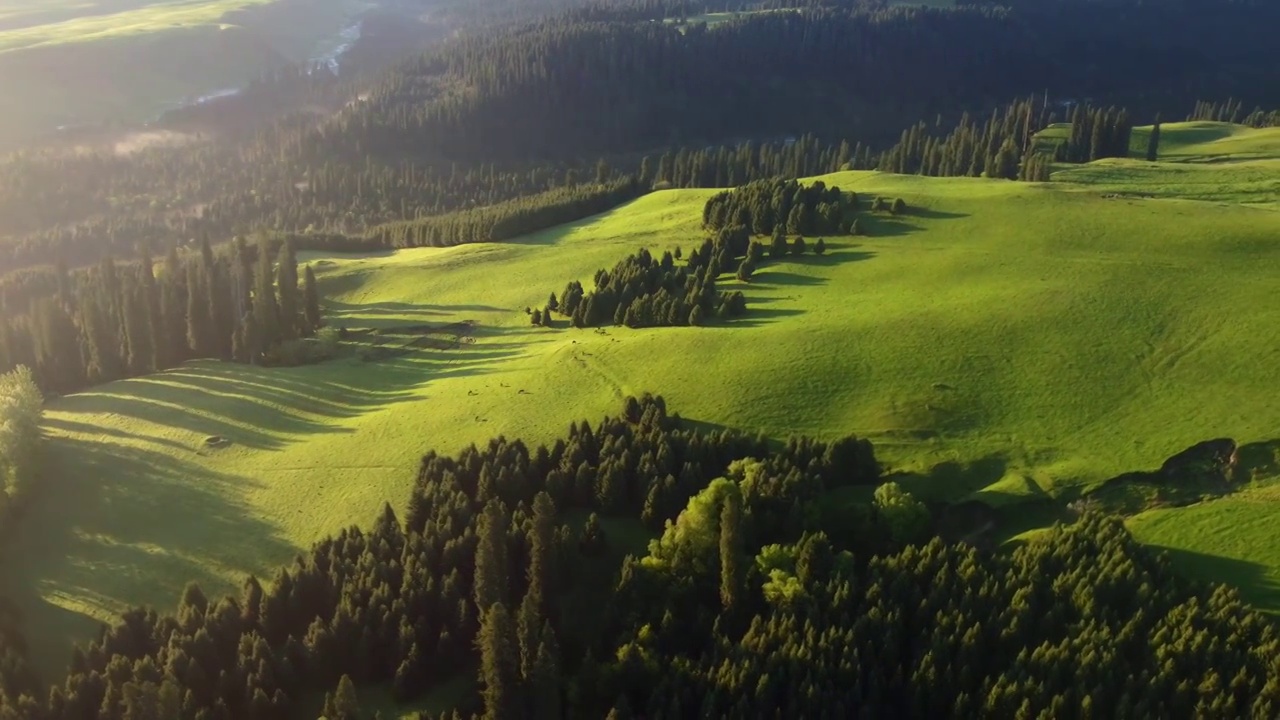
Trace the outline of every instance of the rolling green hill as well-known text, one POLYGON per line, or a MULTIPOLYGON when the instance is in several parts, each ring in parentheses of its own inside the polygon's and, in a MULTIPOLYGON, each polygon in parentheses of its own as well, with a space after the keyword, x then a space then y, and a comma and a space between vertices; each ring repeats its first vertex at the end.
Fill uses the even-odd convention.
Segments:
MULTIPOLYGON (((318 366, 272 370, 204 361, 50 402, 47 488, 27 518, 15 551, 12 585, 29 589, 20 602, 40 637, 41 661, 50 671, 65 660, 65 645, 134 602, 169 607, 190 579, 212 593, 232 589, 246 571, 266 575, 316 538, 372 517, 384 501, 403 504, 423 450, 448 451, 501 434, 537 441, 557 434, 570 420, 601 417, 625 395, 655 390, 686 418, 769 434, 864 435, 902 483, 928 497, 956 500, 974 496, 999 506, 1048 495, 1068 499, 1123 471, 1151 468, 1192 443, 1219 435, 1256 443, 1278 438, 1280 411, 1272 397, 1280 365, 1275 279, 1280 267, 1280 214, 1259 204, 1280 198, 1262 184, 1206 202, 1184 163, 1143 164, 1147 199, 1120 194, 1131 161, 1111 161, 1058 173, 1046 184, 847 172, 821 179, 864 196, 903 197, 911 208, 905 215, 868 218, 868 237, 827 237, 828 254, 767 262, 748 285, 725 279, 749 298, 746 318, 713 327, 587 330, 532 328, 523 310, 643 246, 660 251, 701 241, 701 210, 713 190, 659 191, 599 216, 509 243, 314 258, 331 323, 353 329, 475 321, 474 343, 364 363, 356 353, 318 366), (225 448, 205 445, 211 435, 231 441, 225 448)), ((1244 172, 1267 159, 1220 166, 1244 172)))

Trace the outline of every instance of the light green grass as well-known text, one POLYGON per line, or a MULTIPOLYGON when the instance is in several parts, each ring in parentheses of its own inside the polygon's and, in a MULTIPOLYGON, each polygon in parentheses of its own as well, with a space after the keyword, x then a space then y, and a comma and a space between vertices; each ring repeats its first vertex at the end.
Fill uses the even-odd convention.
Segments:
POLYGON ((265 574, 317 538, 351 523, 367 523, 386 499, 402 508, 423 450, 450 452, 498 434, 539 442, 562 434, 569 421, 614 413, 624 395, 654 390, 685 418, 783 437, 801 433, 831 438, 851 432, 873 439, 880 457, 907 483, 942 498, 978 497, 1007 504, 1049 495, 1064 498, 1124 471, 1157 467, 1168 456, 1200 440, 1225 435, 1247 442, 1276 439, 1280 414, 1273 395, 1280 365, 1275 277, 1280 270, 1280 212, 1185 200, 1109 200, 1079 184, 1039 184, 849 172, 824 178, 847 190, 905 198, 913 213, 869 220, 872 238, 826 237, 830 253, 765 264, 749 285, 723 281, 748 295, 749 316, 724 326, 595 331, 531 328, 523 309, 639 248, 692 247, 708 190, 657 192, 603 215, 514 242, 315 259, 331 322, 357 327, 473 319, 479 323, 476 344, 365 365, 352 357, 308 368, 268 370, 204 362, 146 378, 119 382, 53 402, 48 411, 52 472, 15 549, 11 586, 31 588, 22 605, 41 634, 44 668, 63 661, 65 643, 134 602, 170 607, 188 579, 221 593, 249 571, 265 574), (202 451, 204 437, 217 434, 234 441, 226 450, 202 451))
POLYGON ((1152 510, 1130 519, 1127 524, 1137 539, 1156 548, 1167 551, 1178 571, 1203 580, 1228 583, 1239 588, 1243 598, 1259 607, 1273 612, 1280 611, 1280 527, 1276 522, 1276 513, 1280 503, 1280 486, 1272 485, 1244 490, 1228 497, 1181 508, 1152 510))

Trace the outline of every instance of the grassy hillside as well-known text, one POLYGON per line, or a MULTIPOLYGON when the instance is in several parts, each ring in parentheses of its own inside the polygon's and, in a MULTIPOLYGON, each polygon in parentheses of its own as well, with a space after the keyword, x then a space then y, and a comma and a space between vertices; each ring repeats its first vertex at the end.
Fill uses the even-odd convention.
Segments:
MULTIPOLYGON (((205 362, 59 399, 48 408, 51 469, 14 554, 10 585, 29 589, 21 604, 45 642, 37 644, 47 669, 65 661, 65 644, 133 602, 170 606, 189 579, 216 593, 232 588, 246 571, 267 574, 313 540, 350 523, 366 524, 385 500, 402 505, 424 449, 450 451, 501 433, 536 441, 560 432, 570 419, 599 418, 630 392, 659 391, 685 418, 785 435, 868 435, 900 480, 929 496, 954 499, 974 496, 998 505, 1049 495, 1068 498, 1122 471, 1157 467, 1165 457, 1197 441, 1224 434, 1249 443, 1276 439, 1280 411, 1271 398, 1280 368, 1274 279, 1280 268, 1280 212, 1224 202, 1120 197, 1082 181, 1039 184, 849 172, 822 178, 849 191, 906 198, 909 214, 870 220, 871 237, 827 237, 829 253, 765 264, 747 286, 748 317, 714 327, 586 330, 531 328, 524 309, 644 245, 658 251, 700 241, 701 208, 712 191, 660 191, 597 217, 508 243, 315 258, 330 320, 351 328, 474 320, 476 343, 366 363, 354 355, 318 366, 272 370, 205 362), (208 449, 203 441, 214 434, 231 440, 229 448, 208 449)), ((1163 163, 1150 170, 1169 188, 1184 187, 1185 165, 1163 163)), ((1112 172, 1106 162, 1077 176, 1112 172)))
POLYGON ((59 125, 121 120, 142 121, 190 97, 241 84, 282 63, 309 58, 326 38, 336 35, 368 3, 361 0, 206 0, 191 3, 174 0, 134 0, 88 3, 55 2, 37 5, 21 0, 0 1, 0 99, 4 120, 0 125, 0 140, 11 140, 51 131, 59 125))

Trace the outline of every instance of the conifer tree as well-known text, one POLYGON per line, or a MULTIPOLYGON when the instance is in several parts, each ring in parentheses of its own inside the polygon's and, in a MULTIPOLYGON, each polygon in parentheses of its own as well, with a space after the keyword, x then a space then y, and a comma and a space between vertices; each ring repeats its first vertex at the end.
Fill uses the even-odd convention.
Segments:
POLYGON ((771 259, 780 259, 786 255, 788 247, 786 229, 780 224, 775 226, 769 251, 769 255, 771 259))
POLYGON ((516 627, 516 632, 520 657, 520 677, 524 679, 526 683, 532 680, 533 670, 537 657, 540 633, 543 622, 539 607, 540 601, 538 597, 531 593, 526 593, 521 603, 518 613, 516 627))
POLYGON ((127 365, 131 374, 140 375, 155 371, 154 363, 155 351, 144 288, 140 284, 127 291, 124 315, 125 328, 128 350, 127 365))
POLYGON ((162 368, 172 367, 188 357, 187 328, 187 304, 186 273, 181 263, 177 248, 172 245, 167 252, 162 274, 161 311, 163 332, 158 335, 162 341, 157 347, 160 358, 158 366, 162 368))
POLYGON ((554 560, 555 554, 554 539, 556 512, 554 501, 546 491, 540 491, 533 499, 533 520, 528 537, 529 547, 529 559, 527 583, 529 593, 538 600, 540 612, 545 613, 549 610, 547 602, 556 592, 554 576, 554 560))
POLYGON ((515 630, 508 611, 502 603, 495 603, 484 613, 477 641, 481 657, 480 677, 483 687, 482 694, 485 710, 485 717, 494 720, 512 720, 519 717, 518 669, 519 665, 515 637, 515 630))
POLYGON ((41 372, 41 381, 47 388, 62 392, 69 392, 83 386, 86 381, 85 368, 87 364, 80 331, 63 303, 54 298, 42 298, 34 305, 33 320, 39 334, 35 349, 36 360, 41 372))
POLYGON ((261 352, 273 346, 281 340, 281 333, 279 325, 280 319, 273 283, 272 265, 270 260, 268 239, 260 235, 258 263, 253 301, 254 317, 258 339, 257 347, 261 352))
POLYGON ((187 338, 188 347, 192 356, 198 358, 212 357, 214 353, 212 319, 208 287, 209 273, 203 258, 199 258, 187 266, 187 338))
POLYGON ((504 601, 507 595, 507 513, 501 501, 496 497, 489 500, 480 517, 477 532, 478 540, 475 559, 474 599, 478 608, 485 608, 504 601))
POLYGON ((741 556, 743 552, 742 527, 742 498, 735 487, 731 492, 725 494, 720 520, 720 594, 722 607, 726 609, 733 608, 738 602, 741 594, 742 576, 741 556))
POLYGON ((303 289, 305 318, 305 334, 310 335, 320 328, 322 323, 318 288, 316 279, 311 265, 307 265, 305 269, 303 289))
POLYGON ((1158 160, 1161 125, 1159 118, 1157 117, 1150 134, 1146 154, 1146 160, 1150 162, 1154 162, 1158 160))
POLYGON ((542 630, 532 674, 531 684, 533 695, 533 718, 562 718, 559 661, 559 650, 555 636, 549 623, 544 623, 542 630))
POLYGON ((291 238, 286 238, 279 251, 276 264, 276 290, 279 300, 279 312, 280 316, 279 331, 282 340, 292 340, 299 337, 299 315, 303 305, 299 297, 296 255, 291 238))

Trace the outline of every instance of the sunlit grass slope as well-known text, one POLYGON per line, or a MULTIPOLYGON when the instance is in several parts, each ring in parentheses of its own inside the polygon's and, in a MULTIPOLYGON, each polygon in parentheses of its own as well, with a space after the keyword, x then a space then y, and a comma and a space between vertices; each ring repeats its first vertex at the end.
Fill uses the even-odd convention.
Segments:
POLYGON ((1258 607, 1280 613, 1280 529, 1274 520, 1280 504, 1280 485, 1270 484, 1262 487, 1247 489, 1224 498, 1187 507, 1152 510, 1130 519, 1128 526, 1138 540, 1169 553, 1174 566, 1187 575, 1205 580, 1228 583, 1239 588, 1243 597, 1258 607))
POLYGON ((133 602, 171 606, 186 581, 196 579, 210 592, 226 591, 246 572, 265 574, 316 538, 350 523, 366 524, 385 500, 402 507, 420 454, 431 447, 447 452, 501 433, 539 442, 561 434, 569 421, 613 413, 624 395, 654 390, 686 418, 781 436, 803 433, 829 438, 851 432, 872 438, 891 469, 924 493, 945 498, 979 497, 996 505, 1047 494, 1063 497, 1126 470, 1157 467, 1166 456, 1211 436, 1260 441, 1277 437, 1280 409, 1273 396, 1280 365, 1275 277, 1280 269, 1280 213, 1217 203, 1109 198, 1080 184, 1029 184, 966 178, 940 179, 853 172, 823 178, 847 190, 905 198, 912 212, 868 221, 871 237, 827 237, 829 253, 766 263, 743 289, 750 313, 736 322, 712 327, 586 330, 531 328, 523 310, 643 246, 660 250, 701 242, 701 208, 712 191, 660 191, 600 216, 509 243, 315 259, 331 322, 353 328, 475 320, 476 343, 368 364, 353 356, 314 367, 269 370, 205 362, 145 378, 115 383, 51 403, 49 488, 25 525, 14 586, 31 588, 23 603, 33 624, 54 640, 41 644, 47 666, 63 660, 66 641, 133 602), (203 447, 211 434, 233 441, 225 450, 203 447))
MULTIPOLYGON (((1114 158, 1081 165, 1060 164, 1052 177, 1055 182, 1084 184, 1086 190, 1161 198, 1178 198, 1231 203, 1250 203, 1273 207, 1280 196, 1280 128, 1257 129, 1219 122, 1162 123, 1157 164, 1145 160, 1151 126, 1135 127, 1131 140, 1131 156, 1126 159, 1114 158)), ((1070 124, 1061 123, 1041 132, 1038 137, 1047 142, 1063 141, 1069 136, 1070 124)))

